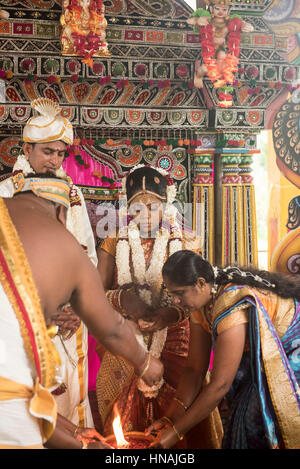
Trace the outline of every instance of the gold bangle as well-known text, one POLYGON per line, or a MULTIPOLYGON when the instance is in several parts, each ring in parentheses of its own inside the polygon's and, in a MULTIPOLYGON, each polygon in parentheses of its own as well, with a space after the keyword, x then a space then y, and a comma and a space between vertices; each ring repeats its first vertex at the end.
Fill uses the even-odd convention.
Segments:
POLYGON ((117 300, 119 308, 121 313, 124 313, 125 311, 122 307, 121 300, 121 296, 123 291, 122 289, 118 289, 118 298, 117 300))
POLYGON ((180 435, 174 424, 172 425, 174 432, 175 432, 177 436, 180 441, 183 440, 184 436, 185 435, 180 435))
POLYGON ((119 288, 118 300, 119 308, 122 315, 124 317, 127 319, 131 317, 125 312, 127 311, 123 308, 121 300, 122 293, 125 291, 129 291, 130 290, 125 290, 121 288, 120 290, 119 288))
POLYGON ((124 318, 129 319, 129 315, 127 315, 125 310, 122 306, 121 301, 121 296, 124 290, 121 288, 118 289, 106 291, 106 295, 107 299, 113 308, 121 314, 124 318))
POLYGON ((144 376, 148 369, 150 365, 151 355, 149 351, 148 353, 148 357, 146 365, 144 369, 140 375, 139 376, 141 379, 144 376))
POLYGON ((76 437, 77 433, 79 429, 79 425, 77 425, 73 433, 73 437, 76 437))
POLYGON ((187 405, 186 407, 185 405, 179 398, 175 397, 172 399, 174 400, 180 404, 184 409, 186 412, 188 409, 187 405))
POLYGON ((173 422, 172 421, 169 417, 165 416, 164 416, 159 420, 164 421, 166 421, 168 423, 172 426, 173 426, 173 422))

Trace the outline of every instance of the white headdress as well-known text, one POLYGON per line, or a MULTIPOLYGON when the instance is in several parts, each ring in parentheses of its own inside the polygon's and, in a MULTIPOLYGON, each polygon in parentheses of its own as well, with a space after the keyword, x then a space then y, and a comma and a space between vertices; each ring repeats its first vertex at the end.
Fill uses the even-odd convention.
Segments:
POLYGON ((47 98, 38 98, 31 103, 32 108, 40 114, 31 118, 30 118, 24 128, 23 133, 23 141, 30 143, 45 143, 60 140, 64 141, 67 145, 71 145, 73 142, 73 130, 72 125, 69 120, 61 116, 61 109, 57 103, 47 98))

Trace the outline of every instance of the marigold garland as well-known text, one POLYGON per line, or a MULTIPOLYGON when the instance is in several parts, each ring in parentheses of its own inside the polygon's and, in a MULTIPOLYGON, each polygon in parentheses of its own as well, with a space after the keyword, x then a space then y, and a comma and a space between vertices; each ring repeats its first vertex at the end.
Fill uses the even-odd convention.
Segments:
POLYGON ((106 47, 107 43, 102 43, 100 37, 102 30, 101 26, 103 18, 102 5, 103 4, 102 0, 93 0, 89 8, 89 17, 88 22, 89 28, 89 32, 87 35, 84 29, 82 29, 80 18, 84 8, 79 4, 78 0, 70 0, 69 5, 65 8, 72 11, 72 20, 69 21, 68 25, 72 31, 72 37, 74 41, 74 47, 78 55, 82 56, 83 58, 82 62, 89 66, 93 66, 93 56, 100 47, 106 47))
POLYGON ((207 75, 216 89, 220 89, 219 99, 218 106, 226 108, 232 106, 232 97, 230 93, 224 93, 222 88, 227 86, 228 84, 232 85, 234 81, 234 75, 238 70, 238 66, 239 60, 242 20, 237 17, 229 19, 228 26, 228 32, 226 40, 227 48, 226 55, 224 61, 224 67, 223 72, 219 70, 217 62, 217 50, 214 43, 214 34, 213 25, 211 22, 204 26, 199 26, 200 39, 203 61, 207 69, 207 75))

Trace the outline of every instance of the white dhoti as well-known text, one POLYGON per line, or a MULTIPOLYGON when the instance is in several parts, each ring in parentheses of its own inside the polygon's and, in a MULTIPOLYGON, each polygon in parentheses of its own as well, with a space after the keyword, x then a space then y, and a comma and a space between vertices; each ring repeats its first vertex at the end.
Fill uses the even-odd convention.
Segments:
MULTIPOLYGON (((94 428, 92 416, 88 398, 88 333, 85 325, 81 322, 81 326, 71 339, 62 342, 58 335, 53 340, 61 359, 64 372, 62 379, 67 387, 66 391, 60 395, 54 395, 58 408, 58 412, 73 423, 77 425, 94 428)), ((79 189, 77 189, 81 205, 76 206, 68 210, 67 217, 67 228, 75 237, 79 243, 86 246, 88 255, 92 263, 97 266, 97 259, 94 238, 83 195, 79 189)), ((14 187, 11 176, 0 183, 0 197, 13 197, 14 191, 14 187)))
POLYGON ((88 340, 88 330, 82 322, 80 327, 74 335, 68 340, 64 341, 60 336, 56 336, 53 341, 62 361, 63 377, 62 375, 63 382, 66 386, 66 390, 61 394, 54 396, 58 407, 58 413, 62 415, 76 425, 87 427, 94 428, 94 425, 88 398, 88 366, 87 362, 88 340))
MULTIPOLYGON (((34 365, 30 362, 24 347, 24 343, 21 333, 19 324, 12 307, 5 293, 0 283, 0 377, 21 383, 32 389, 37 375, 34 365)), ((0 447, 18 447, 22 448, 27 447, 42 447, 43 440, 38 419, 30 414, 29 409, 29 399, 17 398, 8 400, 0 401, 0 447)))

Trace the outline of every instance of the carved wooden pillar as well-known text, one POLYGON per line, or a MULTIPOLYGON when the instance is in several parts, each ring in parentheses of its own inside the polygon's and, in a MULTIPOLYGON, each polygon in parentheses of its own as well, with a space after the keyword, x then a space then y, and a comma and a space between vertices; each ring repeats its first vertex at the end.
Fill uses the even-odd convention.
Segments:
POLYGON ((254 151, 251 153, 245 153, 241 154, 241 161, 239 167, 241 179, 243 199, 244 221, 244 239, 245 265, 252 265, 258 267, 257 229, 256 214, 255 191, 253 183, 253 178, 251 175, 252 170, 251 165, 253 162, 253 154, 259 152, 254 151))
POLYGON ((246 149, 239 149, 234 152, 229 149, 220 149, 218 157, 222 159, 222 211, 220 214, 220 207, 214 207, 218 212, 218 220, 222 219, 222 250, 221 265, 227 265, 238 264, 242 266, 257 266, 257 233, 256 218, 255 195, 252 176, 250 176, 251 170, 252 157, 246 149))
POLYGON ((214 190, 213 185, 214 179, 213 172, 214 150, 199 150, 194 156, 194 169, 193 192, 193 228, 197 234, 201 236, 203 241, 202 246, 202 251, 203 257, 213 264, 214 262, 214 190))

